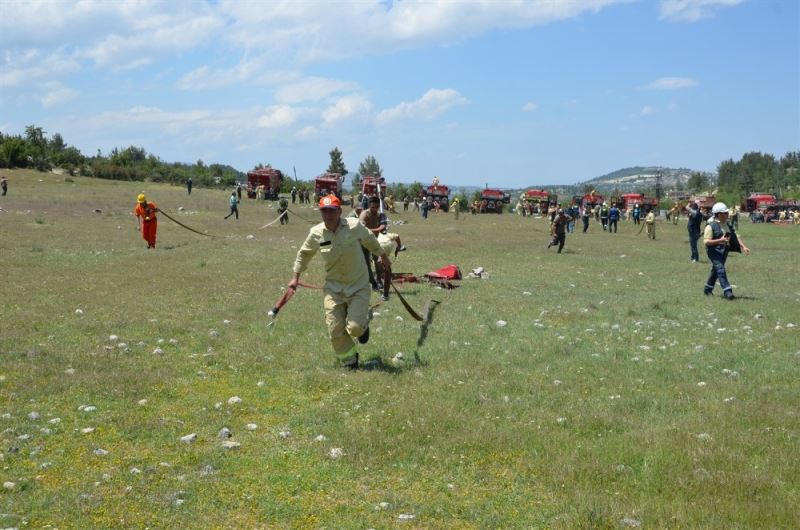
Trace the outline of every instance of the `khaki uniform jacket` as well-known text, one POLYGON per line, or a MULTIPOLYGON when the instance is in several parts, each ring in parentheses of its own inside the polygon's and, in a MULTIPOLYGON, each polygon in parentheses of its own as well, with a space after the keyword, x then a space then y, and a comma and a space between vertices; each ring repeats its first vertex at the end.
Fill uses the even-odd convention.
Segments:
POLYGON ((350 296, 357 291, 369 285, 369 277, 361 246, 378 256, 385 254, 374 235, 356 219, 341 218, 339 226, 335 233, 326 229, 324 223, 313 226, 298 253, 292 271, 299 274, 306 270, 311 259, 318 251, 323 257, 326 274, 324 288, 329 291, 350 296))

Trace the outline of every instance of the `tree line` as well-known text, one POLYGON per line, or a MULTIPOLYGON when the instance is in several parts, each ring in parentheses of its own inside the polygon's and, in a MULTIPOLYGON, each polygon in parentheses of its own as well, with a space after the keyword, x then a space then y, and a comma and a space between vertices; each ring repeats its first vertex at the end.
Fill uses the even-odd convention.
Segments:
MULTIPOLYGON (((229 187, 245 179, 245 174, 228 165, 218 164, 206 165, 201 159, 192 164, 165 161, 141 147, 115 148, 105 156, 99 149, 95 156, 86 156, 77 148, 66 143, 59 132, 49 137, 42 127, 28 125, 22 135, 0 135, 0 168, 28 168, 44 171, 59 167, 73 174, 115 180, 164 182, 181 185, 191 178, 196 185, 209 187, 216 186, 229 187)), ((744 154, 739 161, 725 160, 718 165, 717 194, 719 198, 737 203, 753 192, 771 193, 781 198, 800 198, 800 151, 790 151, 778 160, 771 154, 752 152, 744 154)), ((351 181, 353 191, 357 194, 365 176, 383 177, 382 169, 374 156, 369 155, 359 166, 351 181)), ((413 198, 420 196, 424 185, 416 181, 410 184, 398 183, 389 186, 387 193, 399 200, 406 196, 413 198)), ((349 173, 342 159, 342 153, 337 147, 329 152, 331 161, 327 171, 345 176, 349 173)), ((692 173, 687 186, 690 191, 698 192, 710 184, 704 174, 692 173)), ((281 192, 289 192, 293 186, 314 188, 313 180, 306 181, 285 178, 281 192)), ((456 196, 461 196, 463 205, 467 203, 463 190, 456 196)))

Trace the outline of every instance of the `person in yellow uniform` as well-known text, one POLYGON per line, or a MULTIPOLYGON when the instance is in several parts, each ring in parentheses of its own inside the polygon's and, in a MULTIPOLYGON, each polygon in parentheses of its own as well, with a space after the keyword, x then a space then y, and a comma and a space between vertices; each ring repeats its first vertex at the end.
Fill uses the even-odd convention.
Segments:
POLYGON ((656 219, 654 210, 650 210, 645 219, 645 227, 648 238, 655 240, 655 233, 656 227, 655 223, 656 219))
POLYGON ((456 221, 459 219, 460 211, 460 201, 459 197, 455 197, 451 203, 450 205, 450 209, 453 213, 454 214, 454 218, 456 221))
POLYGON ((362 247, 378 256, 382 265, 389 271, 390 265, 385 252, 372 232, 354 218, 343 218, 339 199, 333 194, 320 198, 319 206, 322 222, 312 227, 297 254, 293 269, 293 276, 287 287, 296 291, 300 277, 315 254, 320 253, 324 260, 326 275, 324 287, 324 310, 331 343, 338 360, 343 367, 355 369, 359 366, 355 340, 364 345, 369 339, 369 310, 370 286, 366 263, 363 256, 362 247))

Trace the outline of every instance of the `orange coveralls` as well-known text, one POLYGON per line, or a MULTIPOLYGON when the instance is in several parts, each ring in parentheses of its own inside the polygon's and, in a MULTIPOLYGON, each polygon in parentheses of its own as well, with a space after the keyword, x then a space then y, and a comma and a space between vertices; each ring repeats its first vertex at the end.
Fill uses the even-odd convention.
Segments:
POLYGON ((142 237, 148 244, 148 248, 155 248, 156 244, 157 221, 156 214, 157 206, 152 202, 146 202, 143 204, 137 203, 133 213, 140 218, 140 222, 142 237))

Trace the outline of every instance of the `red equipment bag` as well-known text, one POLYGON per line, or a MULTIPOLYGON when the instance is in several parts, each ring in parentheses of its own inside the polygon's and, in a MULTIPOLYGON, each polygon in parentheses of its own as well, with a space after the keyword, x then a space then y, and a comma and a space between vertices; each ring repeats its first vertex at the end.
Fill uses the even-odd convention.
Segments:
POLYGON ((440 268, 435 271, 425 274, 426 277, 431 278, 441 279, 448 280, 458 280, 462 279, 462 274, 458 266, 454 264, 450 264, 440 268))
POLYGON ((457 265, 451 264, 438 269, 436 271, 430 272, 424 275, 429 282, 434 283, 444 288, 452 289, 458 286, 449 282, 449 280, 458 280, 462 279, 462 273, 457 265))

